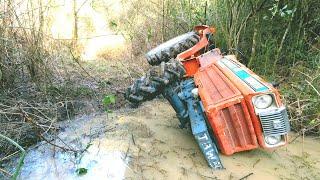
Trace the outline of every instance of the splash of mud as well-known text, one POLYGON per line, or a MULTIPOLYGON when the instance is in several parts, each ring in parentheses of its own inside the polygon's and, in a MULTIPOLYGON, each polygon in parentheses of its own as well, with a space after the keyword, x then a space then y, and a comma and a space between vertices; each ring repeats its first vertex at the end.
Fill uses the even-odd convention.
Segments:
MULTIPOLYGON (((69 153, 63 152, 43 143, 29 151, 20 179, 126 179, 239 179, 252 173, 247 179, 320 179, 320 143, 318 138, 306 137, 304 142, 299 138, 289 145, 270 152, 259 149, 235 154, 231 156, 220 156, 227 170, 213 171, 208 167, 190 131, 178 128, 178 121, 173 110, 166 102, 159 100, 146 103, 137 109, 132 110, 128 109, 115 112, 112 116, 100 115, 78 119, 72 122, 66 122, 62 126, 65 130, 58 135, 72 147, 84 147, 91 144, 80 160, 69 153), (80 176, 75 173, 76 169, 81 167, 88 170, 87 174, 80 176)), ((292 138, 297 134, 291 134, 292 138)))

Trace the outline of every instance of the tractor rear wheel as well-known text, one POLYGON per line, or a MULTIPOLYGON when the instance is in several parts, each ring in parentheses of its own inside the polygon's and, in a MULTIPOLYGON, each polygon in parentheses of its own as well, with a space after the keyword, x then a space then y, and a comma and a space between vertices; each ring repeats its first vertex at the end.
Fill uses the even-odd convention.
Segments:
POLYGON ((195 32, 189 32, 174 38, 168 41, 163 43, 151 50, 145 55, 147 60, 150 65, 158 65, 162 62, 167 62, 171 59, 175 59, 177 55, 186 50, 192 47, 197 43, 198 43, 200 38, 198 34, 195 32))
POLYGON ((166 63, 162 62, 160 66, 155 66, 151 67, 144 76, 136 80, 127 90, 125 94, 125 98, 129 101, 134 104, 139 104, 145 101, 150 100, 154 98, 158 95, 163 93, 163 89, 169 85, 179 81, 185 75, 185 70, 182 64, 176 60, 172 59, 172 60, 166 63))

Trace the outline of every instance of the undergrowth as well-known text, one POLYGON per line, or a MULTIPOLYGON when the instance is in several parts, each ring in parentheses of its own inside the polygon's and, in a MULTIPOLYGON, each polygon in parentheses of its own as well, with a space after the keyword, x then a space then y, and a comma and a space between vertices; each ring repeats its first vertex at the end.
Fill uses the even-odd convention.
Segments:
POLYGON ((254 1, 230 0, 209 1, 205 0, 195 1, 182 0, 177 2, 172 0, 149 2, 133 0, 123 3, 129 10, 119 18, 113 19, 113 26, 117 31, 121 31, 128 35, 131 41, 138 49, 134 49, 136 54, 144 52, 162 42, 184 32, 191 31, 194 25, 208 24, 215 27, 217 31, 214 38, 216 46, 226 53, 235 53, 240 61, 259 75, 270 81, 280 82, 280 89, 284 100, 289 108, 291 126, 294 131, 308 134, 319 135, 320 119, 319 105, 320 101, 319 71, 320 45, 320 18, 319 14, 320 2, 313 0, 292 1, 286 0, 275 0, 271 1, 263 0, 254 1), (239 55, 239 50, 246 56, 239 55), (237 51, 229 51, 233 48, 237 51), (138 11, 135 7, 139 7, 138 11))
MULTIPOLYGON (((147 62, 143 57, 145 52, 159 44, 178 35, 191 30, 195 25, 206 24, 216 26, 215 43, 223 52, 228 53, 230 49, 236 49, 241 51, 245 54, 246 58, 239 57, 240 61, 268 80, 280 82, 280 89, 289 111, 292 130, 306 134, 320 135, 320 67, 319 16, 320 4, 317 0, 304 0, 300 1, 278 0, 269 1, 265 0, 252 1, 230 0, 212 1, 202 0, 196 1, 185 0, 145 1, 137 0, 121 1, 122 9, 118 16, 114 16, 108 12, 110 5, 108 1, 96 0, 89 4, 108 18, 110 26, 114 32, 123 34, 127 39, 128 45, 123 52, 119 52, 116 57, 110 52, 104 52, 99 55, 100 62, 84 62, 81 58, 81 45, 77 44, 81 27, 75 23, 73 38, 69 39, 53 39, 48 33, 50 18, 45 16, 49 8, 40 1, 27 1, 31 5, 26 12, 19 14, 15 0, 1 1, 0 26, 0 132, 16 141, 25 148, 38 141, 43 137, 59 130, 58 121, 68 119, 81 112, 103 110, 103 98, 116 95, 117 104, 108 104, 108 108, 117 108, 124 105, 123 92, 133 79, 143 74, 144 70, 148 67, 147 62)), ((2 161, 2 157, 6 157, 15 152, 14 148, 4 141, 0 139, 0 169, 2 161)), ((81 18, 75 13, 74 21, 81 22, 81 18)), ((90 25, 94 22, 84 22, 90 25)))

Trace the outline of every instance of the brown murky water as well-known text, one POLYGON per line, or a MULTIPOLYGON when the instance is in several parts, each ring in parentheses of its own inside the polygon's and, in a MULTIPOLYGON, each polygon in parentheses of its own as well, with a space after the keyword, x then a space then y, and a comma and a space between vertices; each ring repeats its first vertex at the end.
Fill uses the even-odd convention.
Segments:
MULTIPOLYGON (((31 153, 39 153, 39 148, 47 146, 44 145, 32 150, 27 157, 25 166, 19 179, 27 179, 31 177, 34 179, 61 179, 92 179, 239 179, 249 175, 247 179, 320 179, 320 138, 305 137, 303 144, 300 137, 287 146, 278 149, 272 152, 268 152, 261 149, 238 153, 231 156, 221 156, 224 165, 226 169, 219 171, 215 171, 209 168, 198 147, 190 131, 178 128, 178 121, 170 105, 164 101, 158 100, 146 103, 134 110, 120 110, 114 113, 108 118, 104 115, 81 120, 76 120, 78 123, 69 123, 64 131, 60 135, 64 140, 68 141, 72 144, 78 138, 77 142, 88 142, 88 137, 92 137, 93 133, 100 135, 90 139, 92 144, 79 163, 65 163, 70 160, 61 152, 60 156, 48 156, 51 160, 41 157, 36 160, 31 161, 27 159, 35 156, 31 153), (43 161, 52 162, 61 167, 54 171, 50 170, 54 166, 47 165, 46 167, 38 168, 33 164, 38 164, 43 161), (88 169, 88 173, 80 177, 74 174, 75 167, 81 166, 88 169)), ((44 152, 48 152, 48 148, 45 148, 44 152)), ((292 138, 297 134, 291 134, 292 138)))

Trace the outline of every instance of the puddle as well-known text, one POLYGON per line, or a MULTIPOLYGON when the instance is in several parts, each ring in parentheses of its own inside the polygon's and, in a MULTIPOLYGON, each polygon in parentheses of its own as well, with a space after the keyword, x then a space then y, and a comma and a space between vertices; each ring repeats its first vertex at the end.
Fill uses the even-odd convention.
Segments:
POLYGON ((81 179, 87 179, 91 180, 100 179, 109 179, 113 180, 124 179, 125 172, 127 165, 128 161, 124 161, 124 154, 121 152, 107 152, 101 151, 96 147, 89 149, 83 156, 80 163, 77 165, 76 159, 72 154, 63 152, 56 152, 45 150, 43 151, 39 149, 30 151, 27 156, 25 161, 25 165, 18 179, 31 179, 35 180, 50 179, 62 179, 66 180, 81 179), (87 170, 86 174, 78 175, 76 171, 81 168, 87 170))
MULTIPOLYGON (((101 116, 84 116, 74 121, 61 123, 63 131, 58 134, 58 137, 68 145, 68 148, 75 149, 87 149, 84 153, 78 154, 69 151, 67 152, 43 142, 30 149, 27 154, 21 173, 18 179, 24 180, 26 179, 41 180, 45 179, 60 180, 86 179, 87 180, 106 179, 117 180, 124 179, 126 170, 129 162, 129 156, 125 154, 126 152, 122 150, 120 144, 118 144, 116 149, 113 142, 114 138, 111 141, 105 140, 106 131, 116 128, 114 123, 110 127, 105 124, 111 122, 114 117, 107 118, 107 116, 103 115, 101 116), (78 170, 86 171, 79 175, 78 170)), ((60 140, 57 140, 53 143, 66 147, 60 140)))

